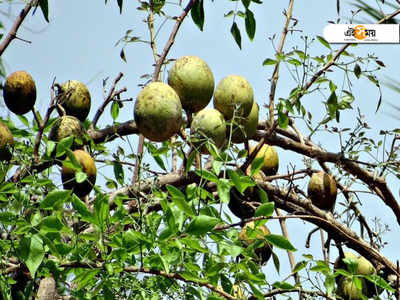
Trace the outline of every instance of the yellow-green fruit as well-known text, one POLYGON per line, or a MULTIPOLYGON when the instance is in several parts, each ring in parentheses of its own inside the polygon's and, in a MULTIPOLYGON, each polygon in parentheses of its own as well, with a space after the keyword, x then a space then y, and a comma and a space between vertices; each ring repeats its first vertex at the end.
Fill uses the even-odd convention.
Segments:
POLYGON ((357 273, 361 275, 371 275, 376 273, 376 269, 375 268, 370 261, 363 257, 364 256, 359 256, 358 260, 358 264, 357 273))
POLYGON ((324 172, 320 171, 321 172, 314 173, 311 178, 308 185, 308 196, 311 200, 314 205, 321 209, 326 210, 333 211, 335 205, 337 194, 337 190, 336 183, 332 176, 324 172))
MULTIPOLYGON (((257 153, 256 158, 264 157, 264 162, 262 167, 261 168, 265 175, 269 176, 274 175, 277 173, 279 166, 279 158, 277 153, 274 147, 266 144, 264 144, 261 148, 259 152, 257 153)), ((255 146, 251 146, 249 150, 250 155, 253 151, 254 151, 256 147, 255 146)))
POLYGON ((83 197, 89 194, 95 184, 96 180, 97 171, 95 163, 92 157, 86 151, 82 150, 75 150, 73 153, 75 158, 79 163, 82 168, 82 172, 86 174, 87 178, 82 182, 78 183, 75 177, 76 170, 66 164, 66 161, 70 161, 68 159, 63 163, 62 172, 62 180, 64 189, 69 189, 73 191, 78 197, 83 197))
POLYGON ((337 294, 347 300, 356 300, 361 299, 361 294, 366 295, 366 283, 364 279, 360 278, 362 282, 362 288, 360 291, 356 286, 351 278, 344 277, 340 277, 338 285, 336 291, 337 294))
MULTIPOLYGON (((222 114, 217 110, 209 108, 205 108, 196 113, 193 118, 191 125, 191 134, 194 145, 199 146, 205 144, 207 140, 209 140, 214 143, 217 148, 219 148, 223 146, 226 136, 226 126, 225 121, 222 114)), ((201 152, 206 153, 207 151, 205 146, 201 146, 201 152)))
POLYGON ((60 101, 61 105, 64 109, 66 114, 73 116, 77 118, 83 122, 87 117, 89 113, 91 105, 91 97, 86 85, 79 81, 75 80, 70 80, 61 85, 59 92, 60 101))
POLYGON ((176 91, 179 96, 183 109, 189 112, 196 112, 206 107, 210 101, 212 97, 214 89, 214 78, 211 70, 205 61, 195 56, 183 56, 177 60, 169 73, 168 84, 176 91))
POLYGON ((245 299, 247 299, 242 289, 239 285, 235 284, 232 287, 232 293, 235 298, 240 300, 245 299))
POLYGON ((140 133, 142 134, 151 141, 160 142, 168 140, 168 139, 179 131, 182 121, 182 106, 178 94, 167 84, 160 82, 153 82, 146 86, 139 94, 135 103, 134 116, 135 121, 140 133))
POLYGON ((14 140, 11 132, 7 126, 2 122, 0 120, 0 161, 10 161, 12 157, 12 153, 11 149, 14 145, 14 140))
POLYGON ((22 115, 30 111, 34 106, 36 99, 36 88, 35 83, 33 79, 30 74, 25 71, 16 71, 8 76, 5 83, 3 90, 3 95, 7 108, 14 113, 18 115, 22 115))
POLYGON ((232 118, 235 110, 235 116, 243 117, 247 117, 251 110, 253 103, 254 99, 253 90, 251 86, 247 80, 243 77, 238 75, 228 75, 221 80, 216 88, 214 95, 214 107, 222 113, 227 120, 233 119, 232 118))
POLYGON ((75 117, 66 115, 68 116, 63 116, 58 119, 53 125, 49 134, 49 140, 53 141, 58 142, 67 137, 72 136, 74 137, 74 141, 73 148, 78 148, 84 144, 85 140, 85 131, 80 121, 75 117))
MULTIPOLYGON (((270 234, 270 232, 266 225, 259 226, 257 227, 257 231, 261 231, 260 232, 256 234, 255 238, 253 238, 248 236, 250 230, 253 229, 255 230, 255 224, 253 221, 245 224, 245 225, 242 229, 239 234, 239 238, 245 246, 248 246, 255 242, 256 240, 261 239, 261 240, 266 238, 264 237, 270 234)), ((262 263, 266 263, 268 261, 272 254, 272 245, 271 245, 266 241, 265 241, 262 246, 256 249, 255 251, 256 255, 260 258, 262 263)))
POLYGON ((259 107, 255 100, 253 103, 250 113, 247 117, 238 118, 234 118, 236 123, 232 125, 232 134, 231 139, 233 143, 242 143, 251 138, 255 135, 257 128, 259 117, 259 107))

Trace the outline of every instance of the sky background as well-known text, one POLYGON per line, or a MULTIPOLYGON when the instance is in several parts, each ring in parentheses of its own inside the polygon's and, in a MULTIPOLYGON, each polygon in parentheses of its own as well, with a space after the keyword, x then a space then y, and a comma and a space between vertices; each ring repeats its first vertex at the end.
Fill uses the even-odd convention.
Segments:
MULTIPOLYGON (((38 92, 36 109, 44 114, 49 103, 50 87, 54 79, 60 83, 74 78, 87 84, 92 98, 92 109, 88 118, 93 119, 95 109, 103 102, 104 94, 102 80, 109 77, 107 89, 120 71, 124 75, 117 88, 127 87, 127 93, 123 94, 123 98, 135 98, 141 89, 140 85, 147 81, 140 76, 153 73, 153 58, 149 45, 145 43, 131 43, 124 47, 127 63, 119 57, 123 44, 115 45, 129 29, 133 35, 147 41, 149 35, 144 20, 146 14, 136 9, 139 1, 125 1, 121 15, 115 0, 109 0, 107 4, 99 0, 60 0, 49 1, 50 23, 46 23, 40 11, 29 15, 18 32, 20 38, 31 41, 29 44, 15 39, 2 56, 8 74, 17 70, 27 70, 35 79, 38 92)), ((284 21, 283 13, 289 1, 267 1, 262 5, 251 4, 258 25, 254 41, 250 42, 245 33, 243 20, 238 20, 242 35, 242 51, 238 48, 229 32, 233 18, 224 18, 224 13, 235 9, 236 2, 219 0, 214 2, 205 1, 205 25, 202 33, 189 17, 184 22, 168 57, 175 58, 185 55, 196 55, 205 60, 213 71, 216 84, 227 74, 238 74, 243 76, 252 84, 257 102, 261 105, 266 103, 269 92, 269 81, 273 68, 261 66, 265 58, 274 58, 274 48, 269 38, 276 34, 273 45, 277 46, 284 21)), ((382 85, 383 103, 381 110, 375 114, 379 93, 375 86, 364 78, 358 80, 352 75, 352 91, 356 98, 353 107, 359 107, 366 116, 366 120, 372 129, 369 136, 377 141, 380 129, 391 129, 398 126, 399 120, 388 115, 392 109, 387 103, 399 104, 397 94, 382 85)), ((306 36, 310 39, 322 34, 326 21, 338 19, 335 0, 299 0, 295 2, 293 17, 299 21, 294 34, 288 34, 284 50, 289 51, 296 45, 303 47, 301 36, 306 36)), ((383 237, 391 243, 381 251, 394 262, 398 257, 398 225, 392 213, 376 197, 364 196, 362 210, 369 220, 377 215, 394 230, 383 237)), ((380 78, 387 76, 398 79, 400 66, 399 55, 400 45, 360 45, 350 50, 361 57, 374 52, 387 66, 375 74, 380 78)), ((295 259, 300 260, 305 241, 305 236, 313 226, 288 220, 290 240, 299 249, 295 259)), ((3 1, 0 5, 0 17, 7 32, 24 3, 16 2, 11 5, 3 1)), ((295 83, 289 75, 288 66, 282 65, 276 94, 276 98, 288 96, 295 83)), ((303 98, 304 104, 317 118, 325 111, 323 101, 327 100, 323 94, 303 98)), ((302 168, 301 156, 278 148, 280 159, 280 172, 285 172, 289 163, 296 164, 298 169, 302 168)), ((158 52, 161 53, 174 23, 169 20, 159 30, 157 41, 158 52)), ((338 139, 322 135, 316 135, 316 141, 322 143, 327 150, 334 152, 339 150, 338 139)), ((120 111, 119 123, 133 119, 133 102, 129 102, 120 111)), ((340 127, 353 127, 356 123, 354 112, 342 113, 340 127)), ((316 41, 311 45, 310 54, 328 55, 330 51, 316 41)), ((346 23, 350 15, 348 2, 341 1, 341 23, 346 23)), ((311 253, 321 258, 319 235, 314 235, 311 253)), ((108 108, 97 124, 102 128, 112 123, 108 108)), ((181 9, 174 0, 168 6, 167 11, 172 15, 180 15, 181 9)), ((276 250, 282 262, 282 274, 286 274, 287 262, 285 251, 276 250)), ((280 233, 278 221, 273 221, 268 224, 272 232, 280 233)), ((338 87, 343 81, 343 72, 328 75, 337 80, 338 87)), ((389 179, 394 194, 398 199, 398 181, 389 179)), ((156 21, 156 29, 165 19, 160 16, 156 21)), ((276 274, 271 262, 265 269, 276 274)), ((132 144, 136 145, 137 137, 129 137, 132 144)), ((265 110, 261 110, 260 118, 265 120, 265 110)), ((299 129, 304 129, 302 123, 298 122, 299 129)), ((332 45, 333 50, 341 47, 332 45)), ((3 110, 1 116, 7 115, 3 110)), ((306 180, 302 187, 306 187, 306 180)))

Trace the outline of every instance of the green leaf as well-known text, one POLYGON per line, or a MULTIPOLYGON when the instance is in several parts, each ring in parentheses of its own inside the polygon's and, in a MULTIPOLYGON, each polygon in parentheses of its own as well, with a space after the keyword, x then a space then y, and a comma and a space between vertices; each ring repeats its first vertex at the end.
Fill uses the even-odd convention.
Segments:
POLYGON ((69 137, 64 138, 57 144, 56 151, 56 157, 59 157, 65 154, 66 151, 70 149, 73 143, 74 138, 73 136, 69 136, 69 137))
POLYGON ((202 178, 212 182, 217 183, 219 181, 218 177, 214 174, 205 169, 197 169, 196 168, 195 173, 202 178))
POLYGON ((286 129, 288 127, 289 123, 289 117, 283 112, 279 111, 278 114, 278 124, 280 128, 286 129))
POLYGON ((192 207, 190 207, 185 198, 185 196, 180 190, 173 186, 168 184, 166 187, 171 197, 172 202, 181 210, 190 216, 195 216, 195 213, 192 207))
POLYGON ((359 64, 356 63, 354 67, 354 71, 353 69, 355 75, 357 78, 358 79, 359 79, 362 73, 361 66, 360 68, 359 64))
POLYGON ((264 60, 262 65, 264 66, 271 65, 275 65, 277 62, 278 61, 268 58, 267 58, 264 60))
POLYGON ((248 8, 251 2, 251 0, 241 0, 242 3, 246 9, 248 8))
POLYGON ((49 23, 49 17, 48 0, 39 0, 39 5, 43 14, 44 17, 47 22, 49 23))
POLYGON ((318 41, 324 46, 329 49, 331 50, 331 46, 330 46, 329 42, 328 42, 321 36, 317 36, 318 41))
POLYGON ((117 182, 121 185, 125 184, 124 183, 124 171, 121 163, 119 162, 114 162, 113 165, 114 175, 117 182))
POLYGON ((331 118, 335 118, 338 108, 337 97, 335 92, 332 92, 329 98, 328 99, 327 104, 328 108, 328 112, 331 118))
POLYGON ((0 212, 0 224, 7 225, 15 225, 16 222, 18 218, 16 215, 11 212, 0 212))
POLYGON ((230 31, 233 37, 240 49, 241 49, 241 36, 240 31, 238 27, 236 22, 233 22, 232 26, 231 27, 230 31))
POLYGON ((256 209, 255 214, 254 216, 257 217, 263 216, 267 217, 272 216, 272 215, 274 211, 274 202, 269 202, 261 205, 256 209))
POLYGON ((248 36, 251 41, 254 39, 256 28, 256 20, 255 20, 253 12, 248 9, 246 9, 245 25, 246 31, 248 36))
POLYGON ((287 62, 295 66, 301 66, 302 64, 299 60, 295 59, 291 59, 287 60, 287 62))
POLYGON ((91 221, 93 217, 91 213, 88 209, 85 203, 81 200, 74 194, 72 194, 71 201, 71 203, 74 209, 81 215, 84 220, 91 221))
POLYGON ((193 21, 198 27, 201 31, 203 31, 204 23, 204 19, 205 17, 204 13, 203 0, 197 0, 191 10, 191 16, 193 21))
POLYGON ((72 192, 69 190, 54 190, 50 192, 49 193, 45 198, 41 201, 40 206, 41 209, 53 209, 57 207, 59 207, 70 199, 72 192))
POLYGON ((185 231, 189 234, 194 235, 202 235, 212 230, 220 221, 218 218, 206 216, 207 215, 201 215, 194 218, 193 219, 188 226, 187 230, 185 231))
POLYGON ((87 178, 87 174, 85 172, 81 171, 77 171, 76 173, 75 171, 75 179, 77 183, 81 183, 85 181, 87 178))
POLYGON ((255 175, 253 174, 258 174, 262 167, 264 163, 264 157, 255 157, 251 164, 251 176, 255 175))
POLYGON ((299 272, 300 271, 306 267, 308 263, 307 261, 301 261, 297 263, 294 268, 292 272, 295 273, 299 272))
POLYGON ((43 218, 40 223, 40 230, 44 232, 59 232, 64 227, 61 221, 55 216, 49 216, 44 218, 43 218))
POLYGON ((237 172, 239 171, 229 170, 227 171, 230 178, 234 184, 237 190, 242 194, 248 187, 257 185, 255 183, 250 177, 246 176, 242 176, 237 172))
POLYGON ((117 101, 113 101, 112 105, 111 106, 111 115, 114 121, 118 118, 119 114, 120 107, 118 102, 117 101))
POLYGON ((222 178, 217 183, 217 187, 218 195, 222 203, 224 203, 228 204, 230 201, 230 182, 228 179, 222 178))
POLYGON ((223 162, 216 160, 214 160, 212 164, 212 168, 214 172, 214 174, 219 174, 221 170, 223 163, 223 162))
POLYGON ((297 249, 284 237, 280 235, 270 234, 265 236, 266 240, 272 244, 273 245, 279 248, 290 251, 296 251, 297 249))
POLYGON ((42 262, 44 257, 45 252, 42 239, 37 233, 31 237, 23 237, 20 242, 17 250, 20 258, 24 261, 31 274, 32 278, 35 278, 35 274, 38 268, 42 262))
POLYGON ((118 4, 120 10, 120 14, 122 14, 122 12, 123 0, 117 0, 117 4, 118 4))
POLYGON ((155 160, 158 165, 162 170, 167 171, 166 167, 163 160, 162 159, 159 155, 153 155, 154 160, 155 160))
POLYGON ((126 64, 127 62, 127 61, 123 47, 120 52, 120 57, 126 64))
POLYGON ((29 127, 29 120, 23 115, 17 115, 18 119, 27 127, 29 127))

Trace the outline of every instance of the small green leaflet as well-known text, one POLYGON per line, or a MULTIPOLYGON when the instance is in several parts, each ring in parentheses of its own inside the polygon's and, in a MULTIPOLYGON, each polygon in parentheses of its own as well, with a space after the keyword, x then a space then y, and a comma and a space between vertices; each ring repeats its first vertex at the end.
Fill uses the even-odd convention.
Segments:
POLYGON ((281 235, 269 234, 270 235, 266 235, 265 238, 268 242, 277 247, 285 250, 292 251, 296 251, 297 249, 291 244, 289 240, 282 236, 281 235))
POLYGON ((318 41, 327 48, 331 50, 331 46, 330 46, 329 42, 328 42, 321 36, 317 36, 318 41))
POLYGON ((203 0, 199 0, 198 2, 197 0, 191 10, 191 16, 193 21, 198 27, 201 31, 203 31, 204 23, 204 17, 205 17, 204 13, 203 0))
POLYGON ((248 36, 251 41, 254 39, 256 28, 256 20, 255 20, 253 12, 248 9, 246 9, 245 24, 246 31, 248 36))
POLYGON ((220 221, 218 218, 216 218, 204 215, 201 215, 194 218, 193 219, 188 226, 187 230, 185 231, 189 234, 194 235, 202 235, 212 230, 220 221))
POLYGON ((236 22, 233 22, 232 27, 231 25, 231 29, 230 31, 236 42, 240 49, 241 49, 241 36, 240 31, 238 27, 236 22))
POLYGON ((36 272, 42 261, 44 257, 45 252, 43 242, 39 235, 36 234, 30 237, 24 237, 20 242, 17 251, 20 257, 25 263, 29 270, 32 277, 34 278, 36 272))

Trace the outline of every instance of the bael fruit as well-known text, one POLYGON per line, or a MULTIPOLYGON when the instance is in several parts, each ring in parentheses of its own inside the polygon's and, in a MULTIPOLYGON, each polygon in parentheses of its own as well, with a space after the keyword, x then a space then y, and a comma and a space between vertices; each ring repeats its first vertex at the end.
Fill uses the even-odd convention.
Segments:
POLYGON ((75 80, 69 80, 60 86, 59 91, 59 102, 65 111, 66 114, 73 116, 77 118, 82 122, 86 119, 89 113, 91 105, 91 97, 86 85, 79 81, 75 80))
POLYGON ((251 86, 247 80, 243 77, 238 75, 228 75, 221 80, 216 88, 214 95, 214 107, 222 113, 227 120, 231 120, 235 111, 235 116, 243 117, 247 117, 251 110, 253 103, 254 99, 253 90, 251 86))
POLYGON ((193 142, 197 146, 201 146, 201 153, 207 153, 206 147, 202 144, 205 144, 207 140, 211 140, 215 145, 218 148, 222 147, 224 143, 226 136, 226 126, 225 121, 222 114, 217 110, 210 108, 206 108, 201 110, 194 115, 190 128, 193 142))
MULTIPOLYGON (((259 226, 255 229, 255 225, 254 220, 250 222, 246 223, 242 229, 239 234, 239 239, 245 246, 249 246, 257 240, 262 240, 266 238, 264 237, 270 234, 269 229, 264 225, 259 226), (252 234, 250 230, 256 230, 260 232, 256 234, 255 238, 250 238, 248 234, 252 234)), ((265 240, 261 247, 255 249, 256 256, 261 259, 261 263, 266 263, 272 255, 272 246, 265 240)))
POLYGON ((166 84, 161 82, 153 82, 144 88, 139 94, 136 101, 134 111, 134 118, 140 133, 151 141, 160 142, 167 140, 179 131, 182 121, 182 106, 178 95, 173 88, 166 84))
POLYGON ((11 132, 7 126, 4 123, 0 121, 0 161, 10 161, 12 157, 12 153, 11 149, 13 148, 14 144, 14 140, 11 132))
POLYGON ((9 75, 6 80, 3 90, 3 95, 7 108, 14 113, 18 115, 23 115, 30 111, 34 106, 36 99, 36 88, 35 83, 33 79, 30 74, 25 71, 16 71, 9 75))
POLYGON ((312 174, 308 187, 308 196, 311 200, 314 205, 321 209, 326 210, 333 211, 335 205, 337 194, 337 190, 336 183, 332 176, 322 171, 312 174))
POLYGON ((69 157, 64 161, 61 174, 63 183, 64 189, 68 189, 73 191, 78 197, 83 197, 89 194, 93 187, 96 181, 97 172, 94 160, 86 151, 82 150, 74 150, 73 154, 75 158, 81 166, 82 170, 87 176, 85 180, 78 183, 75 176, 76 170, 66 163, 69 161, 69 157))
POLYGON ((52 127, 48 138, 53 141, 58 142, 67 137, 72 136, 74 137, 74 143, 72 149, 76 149, 83 145, 85 141, 85 131, 80 121, 76 117, 70 116, 62 116, 56 121, 52 127))
POLYGON ((214 78, 211 70, 205 61, 195 56, 184 56, 176 60, 176 61, 169 73, 168 80, 168 84, 176 91, 179 96, 183 109, 189 112, 196 112, 206 107, 210 101, 212 97, 214 89, 214 78))
POLYGON ((345 277, 341 277, 337 286, 336 293, 340 296, 346 300, 358 300, 363 298, 361 298, 361 294, 366 295, 366 284, 365 279, 361 278, 360 279, 362 283, 362 288, 360 291, 357 287, 351 278, 345 277))
POLYGON ((255 135, 258 124, 259 116, 259 107, 255 100, 253 103, 250 113, 247 117, 241 118, 236 118, 235 121, 236 123, 232 125, 232 134, 231 139, 233 143, 242 143, 253 137, 255 135))
MULTIPOLYGON (((279 158, 277 153, 274 147, 266 144, 264 144, 259 151, 256 156, 256 158, 263 157, 264 159, 263 165, 261 169, 264 173, 267 176, 271 176, 276 174, 278 170, 279 166, 279 158)), ((250 154, 254 151, 256 147, 255 146, 251 146, 249 150, 249 154, 250 154)))

